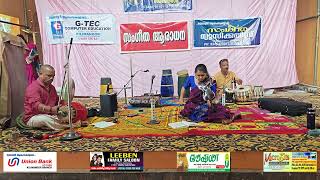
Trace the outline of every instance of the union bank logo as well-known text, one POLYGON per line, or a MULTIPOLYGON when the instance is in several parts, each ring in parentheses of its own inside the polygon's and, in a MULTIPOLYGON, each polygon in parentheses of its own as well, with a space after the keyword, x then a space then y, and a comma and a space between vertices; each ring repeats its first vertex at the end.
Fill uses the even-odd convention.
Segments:
POLYGON ((19 164, 19 160, 20 162, 19 158, 15 157, 16 158, 9 159, 8 162, 8 166, 13 167, 14 166, 18 166, 19 164))

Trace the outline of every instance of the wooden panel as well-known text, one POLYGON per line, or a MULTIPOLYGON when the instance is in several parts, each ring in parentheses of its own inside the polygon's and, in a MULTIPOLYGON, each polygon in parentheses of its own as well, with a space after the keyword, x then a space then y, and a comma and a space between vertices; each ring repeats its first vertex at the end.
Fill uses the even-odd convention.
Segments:
POLYGON ((296 65, 298 76, 300 83, 309 84, 309 85, 313 85, 314 68, 315 46, 316 32, 316 27, 317 23, 316 19, 309 19, 309 20, 298 22, 296 28, 296 65))
POLYGON ((90 168, 90 159, 89 152, 58 152, 57 155, 57 167, 59 172, 59 169, 76 169, 89 170, 90 168))
MULTIPOLYGON (((316 67, 317 77, 316 83, 315 85, 319 87, 320 87, 320 36, 318 38, 318 55, 316 67)), ((319 36, 320 34, 320 22, 318 28, 319 32, 319 36)), ((320 164, 319 165, 320 167, 320 164)))
POLYGON ((310 17, 318 15, 317 14, 317 0, 298 0, 297 3, 297 20, 298 20, 310 17))
POLYGON ((3 14, 19 18, 20 24, 24 24, 24 13, 23 4, 23 0, 0 0, 0 13, 3 14))
POLYGON ((176 152, 144 152, 144 165, 145 169, 176 169, 177 163, 177 161, 176 152))
POLYGON ((1 151, 0 156, 0 171, 2 174, 3 170, 3 154, 1 151))
POLYGON ((241 170, 239 169, 245 170, 252 170, 263 171, 263 152, 253 151, 248 152, 244 152, 238 151, 240 152, 231 152, 231 171, 236 170, 241 170))
MULTIPOLYGON (((246 152, 231 152, 231 172, 263 172, 263 152, 254 151, 246 152)), ((89 156, 89 152, 58 152, 57 158, 58 172, 74 172, 82 173, 89 172, 89 163, 90 159, 89 156)), ((162 172, 171 169, 175 172, 176 166, 176 152, 144 152, 144 166, 146 171, 153 172, 162 172)), ((0 172, 3 172, 3 153, 0 153, 0 172)), ((318 164, 318 170, 320 170, 320 152, 318 152, 318 158, 317 156, 318 164)))

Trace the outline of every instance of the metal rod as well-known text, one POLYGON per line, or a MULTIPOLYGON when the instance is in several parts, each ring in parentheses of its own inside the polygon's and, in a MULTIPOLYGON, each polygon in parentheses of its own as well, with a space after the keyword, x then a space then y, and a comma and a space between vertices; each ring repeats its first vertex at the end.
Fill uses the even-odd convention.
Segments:
POLYGON ((125 100, 125 104, 127 104, 127 98, 126 87, 124 85, 124 90, 125 100))
POLYGON ((133 76, 132 72, 133 74, 132 60, 131 55, 130 58, 130 68, 131 82, 131 97, 135 97, 133 95, 133 76))
POLYGON ((305 18, 297 20, 296 21, 296 22, 300 22, 312 19, 318 18, 319 15, 315 15, 317 16, 312 16, 305 18))
POLYGON ((27 4, 26 0, 23 0, 24 15, 24 19, 25 23, 24 23, 27 27, 28 25, 28 20, 27 11, 28 7, 27 9, 27 4))
POLYGON ((0 23, 4 23, 17 26, 23 27, 29 29, 30 29, 30 27, 25 25, 18 24, 5 21, 1 20, 0 19, 0 23))

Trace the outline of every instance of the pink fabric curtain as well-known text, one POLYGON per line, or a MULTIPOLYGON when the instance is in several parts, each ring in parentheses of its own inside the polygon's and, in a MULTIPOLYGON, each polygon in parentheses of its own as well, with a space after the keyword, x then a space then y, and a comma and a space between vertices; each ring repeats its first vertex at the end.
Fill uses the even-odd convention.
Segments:
POLYGON ((134 79, 134 95, 140 95, 149 91, 152 74, 156 75, 153 89, 160 91, 160 86, 162 69, 172 69, 174 77, 175 93, 177 95, 177 77, 176 72, 186 68, 192 75, 196 64, 205 63, 212 75, 219 70, 219 59, 228 58, 230 62, 230 69, 244 80, 244 84, 257 85, 262 85, 266 88, 282 87, 298 83, 295 62, 295 40, 296 0, 200 0, 193 0, 193 11, 189 13, 163 13, 141 14, 124 14, 123 9, 123 4, 121 0, 116 1, 110 0, 36 0, 36 4, 42 40, 44 62, 53 65, 57 71, 54 85, 61 86, 63 77, 65 58, 65 45, 50 45, 47 38, 46 17, 56 13, 66 14, 81 13, 112 13, 116 19, 116 43, 112 45, 86 45, 74 44, 71 51, 70 60, 72 76, 76 84, 76 96, 99 96, 100 77, 112 77, 113 88, 121 87, 130 79, 130 58, 133 63, 133 72, 142 69, 150 69, 148 73, 139 72, 134 79), (194 19, 217 19, 230 18, 234 19, 248 17, 262 17, 262 44, 258 47, 252 48, 208 49, 193 49, 191 44, 191 51, 120 54, 119 39, 119 25, 123 23, 150 22, 189 21, 190 37, 190 43, 193 41, 192 23, 194 19))

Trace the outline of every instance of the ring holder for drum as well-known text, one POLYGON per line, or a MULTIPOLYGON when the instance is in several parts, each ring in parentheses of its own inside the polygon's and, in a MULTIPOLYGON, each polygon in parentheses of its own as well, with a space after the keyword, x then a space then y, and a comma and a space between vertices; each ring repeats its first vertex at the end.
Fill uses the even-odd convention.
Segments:
MULTIPOLYGON (((70 42, 70 46, 68 51, 66 46, 66 53, 68 53, 66 56, 66 61, 67 61, 64 67, 65 69, 64 77, 63 79, 63 83, 65 83, 65 78, 67 74, 67 82, 66 80, 67 86, 67 93, 68 111, 68 116, 70 129, 69 132, 68 132, 59 139, 65 141, 70 141, 78 139, 82 138, 81 137, 81 135, 74 131, 72 121, 71 107, 70 86, 70 67, 69 60, 70 52, 72 44, 73 38, 71 38, 70 42)), ((59 98, 59 102, 61 99, 62 98, 59 98)), ((63 85, 62 87, 64 87, 63 85)), ((60 105, 60 102, 59 103, 60 105)))

